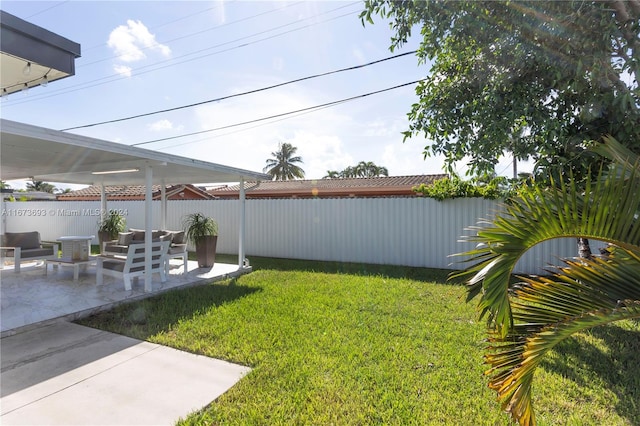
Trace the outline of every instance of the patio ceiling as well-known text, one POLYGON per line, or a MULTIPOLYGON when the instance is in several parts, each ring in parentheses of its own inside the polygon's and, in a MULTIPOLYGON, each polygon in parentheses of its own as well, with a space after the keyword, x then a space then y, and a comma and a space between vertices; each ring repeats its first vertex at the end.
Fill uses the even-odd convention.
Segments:
POLYGON ((24 89, 49 83, 75 74, 75 59, 80 57, 80 45, 56 34, 14 16, 4 11, 0 11, 0 70, 0 83, 1 87, 0 94, 4 96, 24 89))
POLYGON ((249 181, 270 180, 270 175, 139 148, 112 142, 2 119, 0 119, 0 180, 34 179, 39 181, 93 185, 109 185, 146 184, 145 170, 148 166, 152 166, 153 184, 178 184, 187 183, 198 184, 220 182, 237 182, 241 179, 249 181), (97 172, 128 170, 138 171, 109 174, 93 174, 97 172))

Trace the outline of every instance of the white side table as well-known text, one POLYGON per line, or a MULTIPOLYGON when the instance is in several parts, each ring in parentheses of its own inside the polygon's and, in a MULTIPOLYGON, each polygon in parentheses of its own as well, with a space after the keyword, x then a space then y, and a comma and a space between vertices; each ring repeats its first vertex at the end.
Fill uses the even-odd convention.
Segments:
POLYGON ((74 260, 70 258, 60 258, 52 260, 46 260, 45 269, 45 274, 49 273, 48 272, 48 263, 57 266, 58 268, 62 266, 71 266, 74 268, 73 273, 73 278, 74 282, 78 282, 79 276, 79 272, 81 265, 84 271, 88 265, 95 265, 97 256, 90 256, 86 259, 80 260, 74 260))
POLYGON ((73 260, 88 260, 91 251, 90 242, 95 238, 92 234, 91 236, 63 236, 58 238, 57 241, 61 242, 62 248, 62 257, 73 260))

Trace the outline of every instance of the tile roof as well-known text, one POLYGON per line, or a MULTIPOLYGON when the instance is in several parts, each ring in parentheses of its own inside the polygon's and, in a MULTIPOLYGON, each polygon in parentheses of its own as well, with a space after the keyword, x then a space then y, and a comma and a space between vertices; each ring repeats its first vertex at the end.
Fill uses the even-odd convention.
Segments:
MULTIPOLYGON (((105 186, 105 192, 107 196, 107 200, 143 200, 145 196, 146 185, 115 185, 113 186, 105 186)), ((97 185, 93 185, 82 189, 63 194, 58 195, 58 200, 63 201, 79 201, 100 200, 101 194, 101 188, 97 185)), ((192 196, 184 198, 193 199, 212 199, 212 196, 202 189, 190 184, 180 184, 176 185, 166 185, 166 197, 169 198, 178 194, 187 192, 192 196)), ((161 185, 152 185, 152 195, 154 199, 159 199, 161 192, 161 185)), ((173 198, 179 199, 177 196, 173 198)))
MULTIPOLYGON (((436 180, 448 176, 444 174, 435 174, 433 175, 422 175, 400 176, 365 178, 349 178, 306 180, 274 181, 263 181, 258 184, 250 182, 245 182, 245 193, 247 198, 333 197, 410 196, 417 195, 412 191, 413 187, 423 183, 429 184, 436 180)), ((211 188, 207 192, 214 196, 222 198, 238 198, 239 185, 211 188)))

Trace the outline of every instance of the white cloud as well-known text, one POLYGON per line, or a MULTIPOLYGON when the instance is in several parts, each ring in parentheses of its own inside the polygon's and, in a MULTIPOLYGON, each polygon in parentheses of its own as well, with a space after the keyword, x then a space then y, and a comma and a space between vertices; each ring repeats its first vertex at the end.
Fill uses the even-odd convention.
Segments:
POLYGON ((113 67, 114 71, 118 74, 123 75, 121 76, 131 77, 132 73, 132 68, 124 65, 116 64, 113 67))
POLYGON ((112 48, 121 61, 128 62, 134 62, 146 58, 144 50, 148 49, 159 52, 163 56, 167 57, 171 55, 171 50, 168 46, 158 43, 155 39, 155 35, 151 34, 147 28, 141 21, 127 20, 127 25, 120 25, 111 32, 108 41, 108 46, 112 48))
POLYGON ((174 126, 172 122, 166 119, 165 119, 154 122, 148 125, 148 129, 155 132, 159 132, 169 130, 179 130, 183 127, 181 126, 174 126))

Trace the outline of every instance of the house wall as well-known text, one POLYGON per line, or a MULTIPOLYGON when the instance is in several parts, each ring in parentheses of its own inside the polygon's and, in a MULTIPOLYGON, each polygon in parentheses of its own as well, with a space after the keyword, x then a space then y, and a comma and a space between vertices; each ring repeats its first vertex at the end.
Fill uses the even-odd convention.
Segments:
MULTIPOLYGON (((467 227, 475 225, 480 218, 490 219, 501 206, 495 201, 480 199, 457 199, 440 202, 427 198, 337 198, 333 199, 266 199, 246 201, 246 255, 315 260, 402 265, 424 267, 462 269, 466 264, 459 264, 460 258, 450 256, 473 248, 473 244, 459 242, 460 235, 474 235, 467 227)), ((5 202, 2 214, 8 232, 39 230, 43 240, 53 240, 64 235, 95 235, 97 245, 97 229, 100 216, 100 202, 5 202)), ((223 253, 237 253, 239 237, 239 200, 184 200, 168 202, 167 229, 182 229, 182 219, 187 213, 200 212, 215 218, 219 225, 218 252, 223 253)), ((542 267, 558 263, 558 258, 574 256, 576 252, 575 238, 551 240, 535 247, 524 255, 515 268, 518 273, 543 273, 542 267)), ((108 208, 122 211, 130 228, 144 228, 144 201, 114 201, 108 203, 108 208)), ((160 228, 160 201, 153 201, 153 229, 160 228)))

